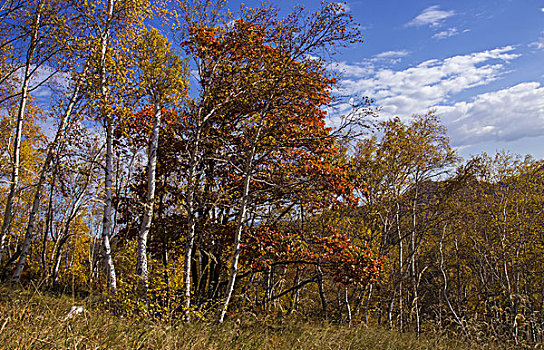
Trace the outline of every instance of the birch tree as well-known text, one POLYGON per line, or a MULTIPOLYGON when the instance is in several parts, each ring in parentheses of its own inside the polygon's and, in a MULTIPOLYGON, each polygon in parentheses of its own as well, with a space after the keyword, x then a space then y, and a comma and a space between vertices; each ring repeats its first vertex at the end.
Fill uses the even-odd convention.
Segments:
POLYGON ((101 238, 104 258, 107 272, 108 288, 112 294, 117 291, 117 281, 112 253, 111 242, 113 228, 114 166, 114 126, 116 117, 127 113, 129 106, 133 100, 130 96, 133 92, 135 59, 132 54, 132 50, 135 40, 143 29, 143 20, 151 14, 149 1, 145 0, 138 1, 120 0, 109 0, 105 2, 96 0, 81 9, 87 19, 91 33, 94 39, 91 51, 94 57, 91 67, 92 73, 87 81, 89 87, 87 94, 89 112, 95 115, 95 119, 102 123, 104 129, 106 146, 104 172, 104 208, 101 238))
POLYGON ((138 40, 136 57, 137 56, 140 75, 140 84, 153 108, 153 118, 151 134, 151 141, 148 148, 147 171, 147 193, 144 204, 144 212, 138 236, 137 274, 141 276, 145 295, 147 293, 148 283, 147 244, 148 235, 152 224, 155 192, 157 157, 161 124, 162 110, 168 104, 176 105, 186 95, 187 89, 186 81, 187 71, 186 66, 176 54, 166 38, 157 30, 153 28, 144 33, 138 40))
MULTIPOLYGON (((12 145, 12 167, 8 194, 3 215, 2 226, 0 230, 0 260, 2 260, 6 236, 8 232, 12 215, 12 208, 15 195, 19 182, 21 141, 23 124, 25 120, 31 92, 41 87, 59 72, 62 54, 67 50, 69 41, 58 38, 67 37, 70 26, 70 7, 56 0, 38 0, 25 3, 7 2, 3 5, 10 3, 3 14, 0 28, 5 36, 2 46, 11 52, 8 57, 4 56, 2 62, 3 69, 0 81, 5 83, 12 79, 13 75, 20 73, 20 89, 12 90, 11 94, 4 89, 2 103, 12 100, 16 107, 16 112, 14 132, 14 139, 12 145)), ((26 242, 22 248, 23 253, 26 249, 26 242)))

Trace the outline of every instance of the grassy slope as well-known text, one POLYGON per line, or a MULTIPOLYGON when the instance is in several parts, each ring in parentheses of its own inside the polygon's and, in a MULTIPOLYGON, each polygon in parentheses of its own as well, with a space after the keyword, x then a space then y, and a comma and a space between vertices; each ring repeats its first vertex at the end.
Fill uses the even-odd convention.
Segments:
POLYGON ((473 345, 462 344, 438 337, 424 337, 418 338, 410 334, 401 334, 386 330, 374 328, 308 324, 287 322, 282 324, 260 321, 248 321, 228 322, 223 325, 208 324, 199 322, 190 325, 155 323, 147 321, 117 317, 99 307, 90 299, 75 301, 66 296, 54 297, 24 290, 14 290, 0 286, 0 348, 5 349, 218 349, 226 350, 231 349, 476 349, 473 345), (64 320, 72 305, 83 305, 88 311, 70 320, 64 320))

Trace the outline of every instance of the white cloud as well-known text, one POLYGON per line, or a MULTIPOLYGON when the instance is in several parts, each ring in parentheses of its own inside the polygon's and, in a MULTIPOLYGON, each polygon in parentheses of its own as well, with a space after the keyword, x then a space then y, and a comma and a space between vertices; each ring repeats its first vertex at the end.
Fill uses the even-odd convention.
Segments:
MULTIPOLYGON (((459 93, 478 86, 483 86, 498 79, 508 71, 510 61, 519 57, 512 46, 455 56, 440 60, 436 59, 423 62, 413 67, 400 70, 382 68, 371 70, 366 74, 361 70, 359 76, 354 75, 342 81, 338 92, 343 95, 368 96, 375 99, 383 117, 390 117, 396 115, 407 118, 416 113, 423 113, 435 107, 449 129, 453 143, 457 146, 465 146, 486 141, 507 141, 518 140, 524 137, 540 135, 544 135, 544 86, 537 82, 526 82, 500 90, 477 95, 469 100, 450 104, 449 99, 459 93)), ((352 65, 352 71, 356 72, 357 65, 352 65)))
MULTIPOLYGON (((71 81, 70 76, 66 73, 59 71, 48 65, 41 65, 39 68, 32 64, 31 68, 34 72, 30 78, 29 89, 31 96, 41 99, 42 101, 47 101, 54 94, 55 90, 62 92, 67 90, 71 81)), ((22 82, 25 69, 21 68, 14 73, 14 74, 18 76, 20 82, 22 82)))
POLYGON ((544 12, 544 8, 541 8, 541 12, 544 12))
POLYGON ((397 50, 395 51, 386 51, 376 55, 374 57, 379 59, 384 58, 398 58, 407 56, 409 53, 409 51, 405 50, 397 50))
POLYGON ((425 9, 416 17, 406 24, 406 26, 430 26, 435 27, 439 26, 444 19, 451 17, 456 13, 450 9, 450 11, 440 10, 438 5, 434 5, 425 9))
POLYGON ((406 50, 395 50, 393 51, 385 51, 373 56, 373 57, 354 64, 350 64, 344 61, 332 63, 328 67, 331 71, 339 73, 347 77, 360 78, 374 74, 376 70, 375 64, 380 63, 380 65, 389 64, 394 64, 399 62, 401 58, 407 56, 410 52, 406 50))
POLYGON ((370 73, 370 75, 362 77, 353 76, 349 79, 343 80, 340 90, 343 94, 350 95, 369 96, 376 99, 378 104, 383 107, 382 111, 387 114, 392 115, 408 116, 414 113, 424 112, 429 107, 444 103, 451 96, 467 89, 486 84, 498 78, 505 70, 506 62, 519 56, 513 53, 514 48, 509 46, 502 48, 452 57, 441 60, 429 60, 421 63, 417 66, 398 71, 383 68, 370 73))
POLYGON ((375 68, 370 62, 363 62, 356 64, 349 64, 345 62, 336 62, 329 65, 328 67, 331 71, 343 74, 343 75, 351 77, 362 77, 367 76, 373 73, 375 68))
POLYGON ((540 136, 544 134, 544 86, 537 82, 524 82, 508 88, 478 95, 468 102, 461 102, 448 106, 437 106, 437 112, 448 127, 450 134, 455 145, 471 145, 486 141, 513 141, 528 137, 540 136))
POLYGON ((531 42, 528 46, 532 48, 540 49, 544 49, 544 37, 540 37, 537 41, 533 42, 531 42))
POLYGON ((459 34, 459 32, 457 28, 455 26, 444 31, 439 32, 433 35, 433 38, 438 39, 445 39, 449 37, 455 36, 455 35, 459 34))

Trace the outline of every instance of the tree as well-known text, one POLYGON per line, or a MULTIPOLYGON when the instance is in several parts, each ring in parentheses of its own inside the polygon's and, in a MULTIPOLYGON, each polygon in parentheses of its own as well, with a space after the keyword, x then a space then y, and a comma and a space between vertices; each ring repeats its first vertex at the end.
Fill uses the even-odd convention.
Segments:
POLYGON ((149 145, 147 169, 148 174, 147 183, 147 197, 144 205, 145 209, 138 238, 137 274, 142 276, 145 294, 147 294, 148 280, 148 272, 146 252, 147 248, 147 237, 152 223, 155 194, 155 183, 159 137, 159 132, 161 125, 161 113, 164 106, 168 103, 176 104, 186 93, 186 79, 187 71, 186 66, 174 52, 167 40, 155 29, 148 30, 138 39, 137 50, 138 65, 141 73, 140 77, 141 85, 153 106, 153 123, 151 141, 149 145))
MULTIPOLYGON (((344 28, 350 18, 335 5, 324 5, 321 11, 306 19, 299 18, 300 13, 293 13, 283 21, 276 20, 274 12, 269 9, 251 10, 242 13, 242 18, 231 25, 223 27, 190 28, 189 32, 192 36, 187 45, 189 52, 199 58, 203 108, 209 110, 206 118, 222 116, 224 124, 244 130, 241 134, 230 135, 220 130, 226 140, 232 139, 234 149, 239 148, 233 154, 237 159, 236 163, 228 162, 239 175, 241 182, 235 225, 233 253, 230 276, 220 320, 224 319, 234 288, 237 274, 242 231, 246 223, 246 216, 255 169, 261 156, 283 146, 279 137, 289 137, 273 132, 291 116, 295 125, 305 118, 313 118, 317 124, 323 117, 320 108, 329 101, 328 88, 334 80, 326 79, 322 60, 309 60, 308 56, 332 45, 356 39, 357 33, 344 28)), ((190 242, 187 249, 186 270, 190 264, 190 242)), ((305 137, 312 139, 316 135, 300 134, 296 137, 305 137)), ((186 298, 191 297, 186 291, 186 298)))
POLYGON ((482 155, 472 158, 465 167, 460 169, 458 177, 466 173, 465 180, 448 204, 448 212, 452 217, 444 227, 441 243, 443 263, 443 297, 447 301, 444 312, 458 319, 457 326, 465 330, 469 336, 474 336, 467 324, 499 339, 509 339, 518 344, 537 339, 535 327, 543 321, 537 315, 540 311, 543 292, 539 276, 541 270, 542 204, 541 188, 543 184, 542 162, 528 157, 521 157, 506 153, 498 153, 494 156, 482 155))
MULTIPOLYGON (((9 276, 9 268, 14 261, 18 258, 21 250, 18 237, 18 232, 24 232, 24 227, 27 217, 26 212, 28 207, 32 201, 32 192, 33 186, 37 180, 36 175, 39 171, 40 162, 43 161, 44 155, 42 149, 46 142, 46 137, 41 133, 39 124, 43 118, 43 111, 31 100, 28 105, 25 119, 22 125, 23 126, 22 137, 19 154, 21 171, 19 175, 19 186, 15 192, 16 198, 11 209, 11 213, 9 225, 10 231, 5 238, 4 252, 7 259, 2 265, 1 274, 3 281, 9 276)), ((3 178, 9 177, 13 170, 13 165, 12 158, 14 130, 12 128, 15 121, 10 114, 2 118, 2 142, 5 147, 2 151, 1 166, 1 173, 3 178)), ((10 183, 6 181, 7 183, 2 194, 2 201, 7 201, 9 194, 10 183)))
POLYGON ((405 124, 398 118, 379 124, 379 129, 383 134, 381 141, 376 137, 361 141, 357 147, 353 163, 355 175, 366 181, 369 193, 364 208, 365 218, 370 224, 371 232, 380 232, 382 236, 371 239, 380 246, 379 250, 381 254, 392 254, 391 248, 395 247, 399 250, 396 254, 397 265, 391 273, 393 291, 388 314, 390 325, 392 325, 392 311, 396 294, 399 304, 399 327, 403 329, 403 303, 406 296, 404 288, 405 275, 411 276, 411 309, 416 321, 416 331, 420 331, 419 304, 419 282, 424 269, 418 268, 418 251, 426 230, 432 224, 432 220, 418 221, 421 210, 433 202, 423 196, 428 183, 445 175, 457 161, 457 156, 450 146, 446 131, 435 114, 431 113, 421 116, 416 116, 409 124, 405 124))
MULTIPOLYGON (((3 75, 0 79, 2 83, 11 81, 13 76, 20 68, 22 71, 21 86, 18 91, 3 98, 2 103, 12 99, 17 99, 13 146, 12 153, 12 168, 10 178, 9 192, 6 201, 0 233, 0 261, 3 257, 5 241, 9 229, 12 213, 13 202, 19 182, 21 141, 23 124, 26 114, 31 91, 36 89, 49 80, 50 77, 56 73, 55 64, 59 53, 66 48, 66 44, 55 40, 61 36, 66 35, 66 27, 60 23, 58 15, 66 13, 60 3, 56 1, 37 0, 24 3, 5 2, 9 5, 2 14, 2 22, 0 27, 2 34, 7 40, 1 43, 3 48, 12 48, 12 53, 8 56, 2 56, 3 75), (53 72, 31 86, 31 79, 37 75, 40 69, 45 67, 49 67, 53 72), (22 56, 22 62, 18 61, 22 56)), ((8 92, 4 89, 4 95, 8 92)))
POLYGON ((90 110, 95 113, 96 119, 103 123, 105 133, 106 145, 104 176, 104 209, 102 235, 103 251, 107 269, 109 289, 114 294, 118 286, 111 249, 112 223, 114 182, 114 128, 115 116, 127 113, 125 103, 130 103, 131 84, 135 62, 130 49, 135 39, 143 28, 143 22, 150 7, 149 2, 145 0, 139 1, 109 0, 102 6, 91 5, 81 9, 90 23, 90 29, 94 36, 91 51, 94 56, 91 68, 94 74, 89 77, 88 82, 90 88, 87 95, 90 101, 90 110))

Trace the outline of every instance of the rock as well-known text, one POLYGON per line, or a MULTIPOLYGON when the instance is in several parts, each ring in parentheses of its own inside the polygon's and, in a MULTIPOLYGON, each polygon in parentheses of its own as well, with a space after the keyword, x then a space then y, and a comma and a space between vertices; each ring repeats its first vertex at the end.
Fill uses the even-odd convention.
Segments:
POLYGON ((66 321, 70 319, 74 318, 78 315, 86 311, 83 307, 84 306, 72 306, 68 314, 64 317, 63 321, 66 321))

